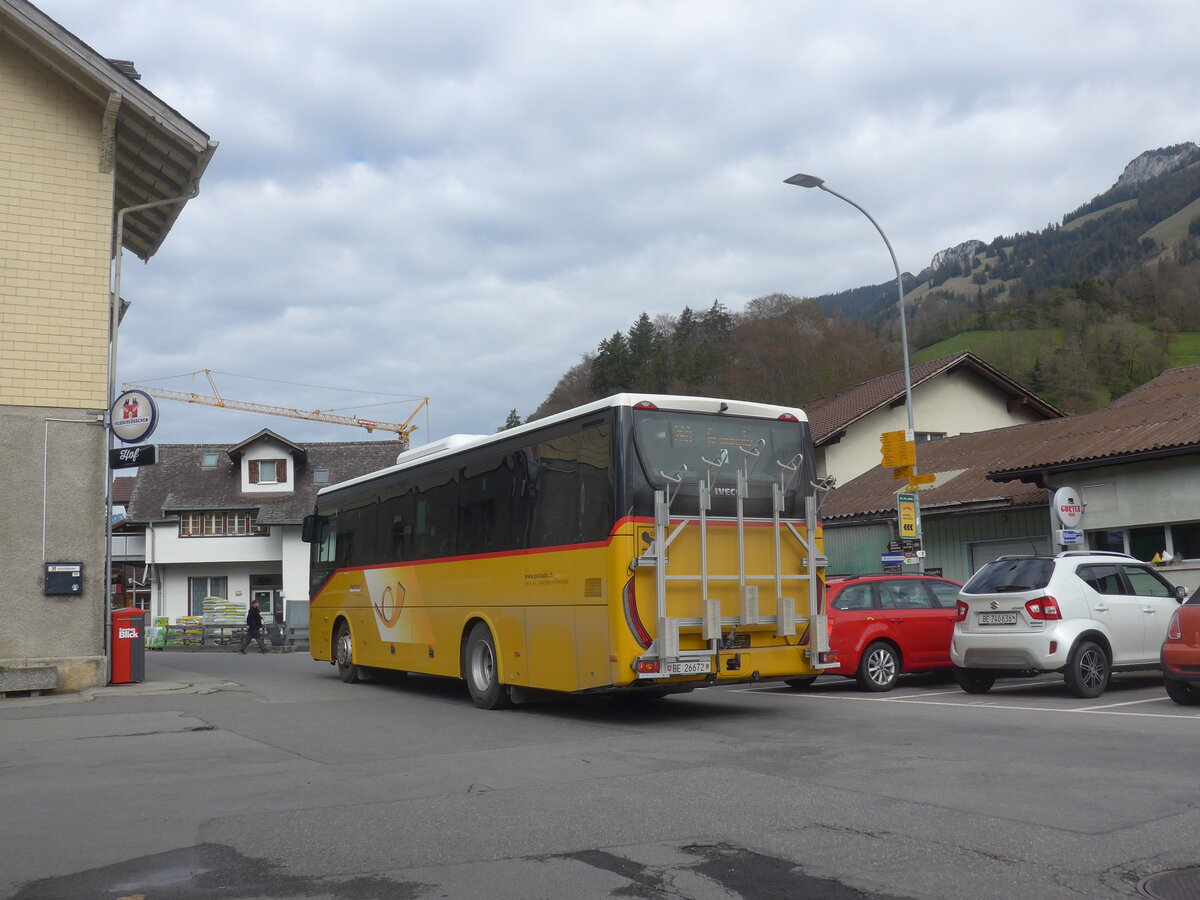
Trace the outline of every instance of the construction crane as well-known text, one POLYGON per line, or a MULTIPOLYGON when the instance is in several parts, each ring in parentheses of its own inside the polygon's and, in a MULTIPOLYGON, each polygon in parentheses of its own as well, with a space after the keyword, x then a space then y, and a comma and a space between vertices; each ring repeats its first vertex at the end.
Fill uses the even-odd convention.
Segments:
POLYGON ((423 398, 405 422, 398 424, 340 415, 322 410, 304 411, 296 409, 244 401, 231 400, 222 397, 213 379, 211 370, 205 369, 186 374, 192 376, 204 374, 212 389, 212 395, 172 390, 154 386, 126 382, 123 386, 126 390, 139 390, 153 397, 184 402, 326 423, 362 427, 369 433, 378 430, 396 433, 403 449, 408 449, 410 435, 420 427, 411 424, 419 411, 429 403, 429 397, 423 398))

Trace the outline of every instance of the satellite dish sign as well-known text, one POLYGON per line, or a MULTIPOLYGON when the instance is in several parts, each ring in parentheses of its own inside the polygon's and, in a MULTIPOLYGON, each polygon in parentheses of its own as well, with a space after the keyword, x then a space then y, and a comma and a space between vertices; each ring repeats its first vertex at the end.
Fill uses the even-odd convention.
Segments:
POLYGON ((1063 487, 1056 491, 1053 498, 1054 511, 1065 529, 1074 529, 1080 524, 1083 513, 1083 503, 1077 490, 1071 487, 1063 487))
POLYGON ((128 390, 117 397, 110 411, 110 428, 114 436, 126 443, 139 443, 150 437, 158 423, 158 411, 154 400, 145 392, 138 390, 128 390))

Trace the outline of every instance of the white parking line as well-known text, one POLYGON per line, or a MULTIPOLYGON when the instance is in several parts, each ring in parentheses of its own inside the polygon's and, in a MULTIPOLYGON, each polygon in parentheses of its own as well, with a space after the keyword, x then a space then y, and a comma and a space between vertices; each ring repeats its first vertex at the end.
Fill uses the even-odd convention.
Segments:
POLYGON ((1082 707, 1076 711, 1087 711, 1100 710, 1123 706, 1135 705, 1144 703, 1159 702, 1164 698, 1158 697, 1148 698, 1139 700, 1135 700, 1089 707, 1082 707))
POLYGON ((1118 716, 1200 720, 1200 713, 1160 713, 1117 711, 1111 708, 1142 703, 1154 703, 1168 701, 1167 697, 1146 699, 1092 707, 1060 708, 1016 705, 988 700, 977 700, 957 703, 919 699, 914 695, 896 697, 879 695, 872 696, 810 692, 786 692, 765 688, 734 688, 733 692, 771 695, 791 699, 816 699, 867 702, 902 703, 909 705, 982 708, 1053 713, 1075 713, 1091 715, 1109 715, 1118 716))

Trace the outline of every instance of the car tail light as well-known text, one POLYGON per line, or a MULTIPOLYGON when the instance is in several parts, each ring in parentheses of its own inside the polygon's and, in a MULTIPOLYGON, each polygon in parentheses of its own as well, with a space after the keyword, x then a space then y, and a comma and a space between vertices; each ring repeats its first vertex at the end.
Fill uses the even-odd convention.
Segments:
POLYGON ((1057 601, 1051 596, 1047 595, 1027 601, 1025 608, 1030 617, 1035 620, 1061 620, 1062 616, 1057 601))
POLYGON ((633 634, 639 645, 643 650, 650 647, 652 639, 643 625, 638 612, 633 578, 629 578, 623 590, 623 606, 628 626, 633 634))
POLYGON ((1167 631, 1167 639, 1174 640, 1182 640, 1182 633, 1179 614, 1178 611, 1174 611, 1170 620, 1167 631))
POLYGON ((956 612, 955 621, 966 621, 968 610, 968 606, 963 600, 958 600, 956 603, 956 612))

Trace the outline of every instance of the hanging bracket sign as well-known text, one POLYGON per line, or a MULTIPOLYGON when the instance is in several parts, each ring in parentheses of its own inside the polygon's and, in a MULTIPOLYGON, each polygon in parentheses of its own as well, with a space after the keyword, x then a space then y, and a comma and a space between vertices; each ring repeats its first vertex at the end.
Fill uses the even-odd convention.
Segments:
POLYGON ((117 397, 109 413, 109 427, 115 437, 125 443, 139 443, 149 438, 153 433, 158 423, 158 410, 154 400, 146 392, 134 389, 124 392, 117 397))

